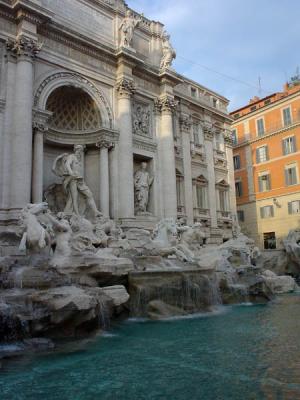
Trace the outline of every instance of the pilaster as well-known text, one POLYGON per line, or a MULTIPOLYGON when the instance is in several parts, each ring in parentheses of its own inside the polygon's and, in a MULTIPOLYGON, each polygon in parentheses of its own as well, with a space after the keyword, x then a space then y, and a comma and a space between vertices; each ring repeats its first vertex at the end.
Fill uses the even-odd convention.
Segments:
POLYGON ((191 137, 191 133, 192 121, 190 116, 186 114, 181 114, 179 121, 180 125, 180 129, 182 137, 183 153, 184 182, 185 207, 187 219, 187 224, 193 224, 194 220, 193 201, 193 194, 192 173, 191 164, 192 166, 191 153, 191 143, 190 139, 191 137))
POLYGON ((119 141, 119 217, 122 219, 127 219, 134 218, 134 209, 133 160, 132 115, 132 103, 131 98, 134 92, 134 87, 133 80, 123 76, 118 79, 116 87, 118 97, 117 101, 118 115, 118 123, 120 132, 119 141))
POLYGON ((161 169, 161 176, 164 210, 164 217, 171 217, 177 220, 177 205, 176 182, 176 175, 173 128, 173 113, 176 107, 176 103, 173 96, 164 94, 156 100, 156 109, 161 113, 160 126, 158 137, 158 147, 159 161, 161 169))
POLYGON ((217 209, 216 186, 216 181, 214 165, 214 154, 213 143, 214 135, 212 127, 206 122, 203 127, 204 135, 205 151, 207 160, 208 160, 207 164, 208 182, 209 180, 208 188, 208 192, 209 204, 211 220, 211 228, 214 229, 218 227, 217 218, 217 209))

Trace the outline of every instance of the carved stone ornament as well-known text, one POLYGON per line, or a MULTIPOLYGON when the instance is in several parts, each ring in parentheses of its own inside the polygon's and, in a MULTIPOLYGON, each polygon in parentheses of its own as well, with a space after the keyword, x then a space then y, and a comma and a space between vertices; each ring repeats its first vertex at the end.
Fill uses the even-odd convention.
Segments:
POLYGON ((227 145, 233 146, 234 141, 233 138, 232 132, 228 130, 225 130, 224 133, 224 140, 227 145))
POLYGON ((117 90, 119 93, 119 95, 132 95, 135 91, 135 86, 133 81, 129 79, 123 78, 122 78, 117 82, 116 86, 117 90))
POLYGON ((9 39, 6 44, 7 51, 8 51, 12 53, 17 56, 25 56, 29 57, 34 58, 38 55, 43 45, 42 43, 38 43, 38 42, 32 39, 23 36, 21 37, 20 37, 16 40, 11 40, 9 39))
POLYGON ((179 119, 179 122, 181 131, 189 134, 192 125, 192 121, 190 117, 191 116, 185 115, 181 115, 179 119))
POLYGON ((48 131, 48 125, 42 122, 38 121, 34 121, 33 123, 33 127, 34 131, 37 131, 41 133, 44 133, 48 131))
POLYGON ((176 108, 178 103, 175 101, 173 97, 167 95, 162 97, 161 97, 155 101, 155 105, 156 109, 160 112, 167 111, 171 112, 175 112, 176 108))
POLYGON ((151 136, 150 129, 150 113, 149 106, 146 106, 139 103, 134 103, 133 108, 133 130, 134 134, 138 135, 147 136, 151 136))
POLYGON ((214 132, 211 125, 207 123, 206 122, 203 126, 203 130, 205 139, 208 140, 213 140, 214 134, 214 132))
POLYGON ((177 58, 176 57, 176 53, 172 46, 170 42, 170 35, 169 35, 165 32, 163 32, 162 39, 162 53, 163 53, 160 65, 160 70, 164 71, 165 70, 171 67, 173 59, 177 58))
POLYGON ((108 150, 112 150, 110 149, 114 148, 115 144, 114 143, 104 139, 100 141, 96 144, 97 147, 101 149, 102 148, 107 148, 108 150))

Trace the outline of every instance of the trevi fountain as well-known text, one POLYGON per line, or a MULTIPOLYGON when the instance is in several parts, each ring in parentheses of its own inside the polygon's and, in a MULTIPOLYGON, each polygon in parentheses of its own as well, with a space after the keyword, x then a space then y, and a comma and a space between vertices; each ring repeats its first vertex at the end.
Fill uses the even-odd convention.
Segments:
POLYGON ((227 111, 228 99, 175 72, 172 66, 176 53, 162 24, 148 19, 128 8, 123 0, 0 0, 0 157, 0 323, 1 399, 229 399, 300 398, 299 361, 299 302, 297 280, 300 269, 300 231, 292 231, 284 242, 285 250, 275 255, 262 253, 240 230, 236 216, 230 121, 227 111))

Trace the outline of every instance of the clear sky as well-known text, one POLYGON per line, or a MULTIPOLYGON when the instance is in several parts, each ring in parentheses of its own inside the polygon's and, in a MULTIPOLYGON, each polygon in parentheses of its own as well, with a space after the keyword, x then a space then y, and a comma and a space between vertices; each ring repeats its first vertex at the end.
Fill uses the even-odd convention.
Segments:
POLYGON ((129 6, 147 17, 164 23, 167 31, 171 34, 172 44, 177 52, 177 58, 173 65, 176 70, 181 73, 228 98, 231 102, 230 111, 246 104, 252 96, 259 95, 259 76, 261 80, 260 98, 280 90, 287 79, 296 74, 296 69, 300 64, 300 0, 148 0, 127 0, 129 6), (216 73, 211 70, 236 79, 232 80, 216 73), (249 85, 239 82, 244 81, 249 85))

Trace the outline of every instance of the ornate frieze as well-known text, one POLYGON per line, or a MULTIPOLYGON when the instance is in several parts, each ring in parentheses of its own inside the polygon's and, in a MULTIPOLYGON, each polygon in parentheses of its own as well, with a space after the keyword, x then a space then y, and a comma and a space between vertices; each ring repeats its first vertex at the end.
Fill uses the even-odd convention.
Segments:
POLYGON ((126 95, 127 96, 131 96, 135 91, 135 86, 133 80, 125 78, 120 78, 122 79, 119 79, 116 85, 116 88, 120 96, 126 95))
POLYGON ((140 103, 134 103, 133 106, 133 133, 137 135, 146 136, 151 137, 151 130, 150 117, 151 113, 150 112, 149 105, 145 105, 140 103))
POLYGON ((42 43, 38 43, 38 42, 30 38, 24 37, 26 36, 22 36, 17 39, 18 40, 13 40, 9 39, 6 44, 7 51, 10 52, 16 56, 24 56, 29 57, 34 59, 39 53, 43 45, 42 43))
POLYGON ((175 112, 178 103, 174 100, 174 98, 168 95, 165 95, 155 100, 155 107, 157 111, 162 112, 175 112))
POLYGON ((152 142, 145 141, 136 137, 133 140, 133 147, 138 149, 147 151, 153 153, 155 153, 157 150, 157 144, 152 142))

